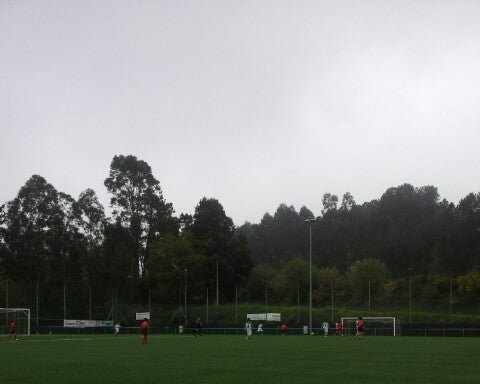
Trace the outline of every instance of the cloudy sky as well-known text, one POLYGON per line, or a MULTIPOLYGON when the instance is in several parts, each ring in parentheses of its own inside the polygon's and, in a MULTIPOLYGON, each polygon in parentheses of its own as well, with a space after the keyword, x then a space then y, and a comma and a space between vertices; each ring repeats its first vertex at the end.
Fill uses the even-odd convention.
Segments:
POLYGON ((238 226, 246 220, 257 223, 266 211, 273 213, 280 202, 307 207, 320 215, 322 194, 351 192, 358 203, 380 197, 386 188, 404 183, 438 186, 442 198, 456 202, 470 192, 480 192, 480 1, 359 1, 283 1, 81 0, 0 0, 0 204, 13 198, 31 174, 41 174, 58 189, 75 196, 88 187, 95 189, 107 207, 110 199, 103 185, 114 154, 133 154, 149 163, 162 187, 166 200, 172 202, 177 213, 191 213, 202 196, 218 198, 238 226))

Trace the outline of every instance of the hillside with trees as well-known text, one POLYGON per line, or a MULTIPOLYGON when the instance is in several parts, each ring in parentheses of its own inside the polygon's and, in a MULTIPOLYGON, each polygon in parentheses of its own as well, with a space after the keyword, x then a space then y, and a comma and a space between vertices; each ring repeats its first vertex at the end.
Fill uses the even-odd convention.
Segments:
POLYGON ((456 308, 469 308, 478 303, 480 291, 480 193, 470 193, 456 205, 440 198, 436 187, 404 185, 390 188, 377 200, 358 204, 347 191, 340 201, 337 196, 326 192, 322 197, 323 211, 317 218, 305 205, 298 210, 282 203, 273 214, 265 213, 259 223, 245 223, 237 228, 217 199, 201 197, 193 213, 176 214, 173 205, 164 199, 161 187, 148 164, 132 155, 114 157, 104 184, 111 197, 112 215, 108 217, 95 192, 89 188, 75 198, 58 190, 40 175, 34 175, 22 186, 14 199, 3 204, 0 211, 0 301, 10 306, 38 308, 38 318, 104 318, 113 300, 132 304, 150 301, 164 305, 180 305, 188 289, 188 301, 198 305, 215 299, 218 279, 219 302, 260 302, 264 300, 284 305, 306 303, 308 291, 308 272, 309 232, 305 220, 316 219, 312 226, 314 302, 317 306, 338 302, 345 306, 364 305, 366 300, 405 309, 409 290, 414 292, 416 302, 433 307, 451 306, 454 297, 456 308))

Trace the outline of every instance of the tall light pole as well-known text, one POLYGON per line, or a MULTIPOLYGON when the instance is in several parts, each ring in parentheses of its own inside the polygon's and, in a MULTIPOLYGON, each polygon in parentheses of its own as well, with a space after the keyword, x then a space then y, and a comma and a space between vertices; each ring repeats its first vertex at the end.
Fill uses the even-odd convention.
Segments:
POLYGON ((216 304, 215 304, 217 308, 219 305, 219 272, 218 259, 217 257, 216 264, 216 304))
POLYGON ((409 298, 409 322, 411 325, 412 319, 412 268, 408 268, 409 272, 408 286, 409 298))
POLYGON ((311 330, 313 329, 312 324, 312 225, 315 221, 315 219, 307 219, 303 221, 309 225, 309 334, 311 335, 313 331, 311 330))
POLYGON ((184 307, 185 321, 185 325, 186 327, 187 319, 187 271, 188 271, 186 267, 184 270, 184 307))

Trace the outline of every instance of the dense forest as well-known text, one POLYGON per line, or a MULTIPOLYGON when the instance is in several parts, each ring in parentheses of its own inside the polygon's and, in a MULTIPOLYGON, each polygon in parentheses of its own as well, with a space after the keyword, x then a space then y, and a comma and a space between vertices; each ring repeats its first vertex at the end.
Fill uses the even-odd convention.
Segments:
POLYGON ((95 313, 102 317, 112 298, 112 290, 125 303, 145 302, 147 297, 156 303, 176 304, 188 285, 189 302, 203 303, 208 297, 214 302, 218 274, 219 302, 231 302, 237 296, 242 300, 252 302, 266 299, 283 304, 306 302, 308 287, 309 224, 311 226, 314 273, 314 304, 321 305, 335 299, 344 303, 362 303, 370 293, 377 302, 404 303, 408 285, 413 286, 417 297, 432 305, 443 302, 447 291, 453 288, 457 301, 476 303, 480 293, 480 193, 471 193, 456 204, 441 199, 435 186, 416 187, 406 184, 390 188, 378 199, 358 205, 350 193, 345 193, 340 202, 337 196, 327 193, 322 197, 323 211, 318 218, 305 206, 298 210, 282 203, 273 215, 266 213, 258 224, 246 223, 236 228, 217 198, 200 198, 193 214, 175 214, 174 207, 164 199, 160 185, 148 164, 132 155, 113 157, 105 186, 111 196, 112 215, 108 218, 93 189, 87 189, 75 198, 57 190, 41 176, 33 175, 20 189, 16 197, 0 207, 0 299, 6 306, 40 308, 40 317, 92 317, 92 300, 95 313), (64 306, 66 291, 70 298, 67 310, 64 306), (316 219, 310 224, 304 221, 316 219))

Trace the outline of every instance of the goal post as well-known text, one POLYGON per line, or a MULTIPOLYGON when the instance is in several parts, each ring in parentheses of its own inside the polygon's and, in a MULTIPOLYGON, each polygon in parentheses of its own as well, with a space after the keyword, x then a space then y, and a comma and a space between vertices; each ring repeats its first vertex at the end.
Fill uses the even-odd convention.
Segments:
MULTIPOLYGON (((400 333, 400 322, 394 317, 361 317, 364 321, 364 328, 368 334, 373 335, 378 335, 387 336, 385 335, 398 336, 400 333)), ((356 323, 357 317, 342 317, 341 321, 344 327, 345 331, 351 334, 355 334, 356 330, 356 323)))
POLYGON ((11 321, 15 321, 17 325, 17 330, 30 336, 31 327, 30 329, 31 323, 30 308, 0 308, 0 318, 3 324, 8 325, 11 321))

